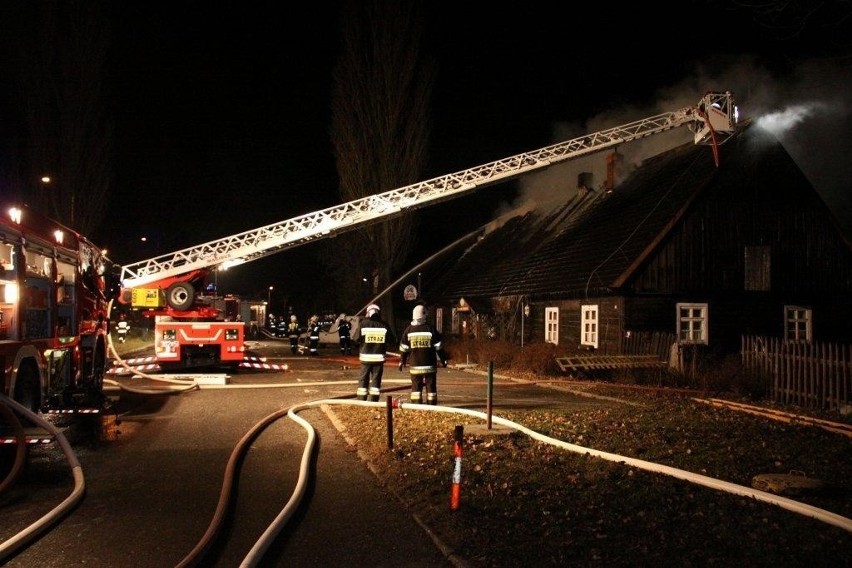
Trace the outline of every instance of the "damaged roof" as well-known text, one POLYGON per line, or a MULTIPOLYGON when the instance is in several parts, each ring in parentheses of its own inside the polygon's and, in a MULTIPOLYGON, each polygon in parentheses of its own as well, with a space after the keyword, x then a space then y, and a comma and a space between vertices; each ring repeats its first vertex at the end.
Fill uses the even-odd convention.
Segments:
POLYGON ((602 190, 576 195, 550 213, 532 212, 513 217, 484 235, 465 251, 445 260, 442 268, 430 277, 429 294, 435 299, 451 300, 518 295, 567 298, 592 296, 610 293, 629 283, 630 279, 688 213, 695 200, 708 191, 723 191, 737 201, 743 193, 758 193, 755 183, 773 193, 771 199, 789 198, 804 186, 818 200, 816 192, 775 137, 759 127, 746 124, 719 149, 719 164, 717 169, 712 147, 688 143, 647 160, 610 193, 602 190))

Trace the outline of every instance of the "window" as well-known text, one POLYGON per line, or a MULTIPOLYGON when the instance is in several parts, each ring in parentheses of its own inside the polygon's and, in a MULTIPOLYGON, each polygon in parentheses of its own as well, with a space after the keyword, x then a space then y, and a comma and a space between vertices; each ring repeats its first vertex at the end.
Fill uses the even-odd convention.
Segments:
POLYGON ((451 334, 459 334, 460 321, 459 312, 457 308, 453 307, 451 315, 451 334))
POLYGON ((0 246, 0 267, 5 271, 10 271, 14 270, 14 249, 12 244, 1 243, 0 246))
POLYGON ((435 323, 436 327, 439 331, 443 333, 443 308, 438 307, 435 311, 435 319, 436 317, 435 323))
POLYGON ((755 291, 770 291, 771 271, 771 251, 769 246, 746 246, 744 254, 744 270, 745 274, 744 289, 755 291))
POLYGON ((545 341, 557 345, 559 341, 559 309, 554 307, 545 307, 545 341))
POLYGON ((784 337, 787 341, 800 342, 810 342, 812 339, 812 310, 801 306, 789 306, 784 306, 785 321, 784 326, 784 337))
POLYGON ((708 304, 699 304, 677 303, 677 331, 679 343, 684 344, 708 344, 708 304))
POLYGON ((583 305, 581 308, 581 345, 585 346, 589 346, 596 349, 598 348, 598 305, 583 305))

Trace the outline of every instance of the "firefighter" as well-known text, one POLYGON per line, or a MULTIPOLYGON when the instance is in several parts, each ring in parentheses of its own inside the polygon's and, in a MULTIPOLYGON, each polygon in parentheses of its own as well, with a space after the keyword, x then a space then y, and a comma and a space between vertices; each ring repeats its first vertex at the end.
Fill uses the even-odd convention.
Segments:
POLYGON ((341 313, 338 322, 338 330, 341 355, 351 355, 351 332, 352 324, 346 317, 346 313, 341 313))
POLYGON ((413 310, 411 322, 401 334, 399 368, 401 372, 410 360, 410 371, 411 385, 410 402, 418 404, 422 404, 422 392, 425 386, 427 393, 426 403, 430 405, 437 405, 437 364, 439 360, 443 367, 447 366, 448 357, 443 347, 441 334, 434 326, 426 321, 428 313, 424 305, 416 305, 413 310))
POLYGON ((276 337, 282 338, 286 336, 287 330, 287 323, 284 316, 278 316, 277 320, 275 324, 275 328, 274 332, 276 337))
POLYGON ((359 384, 356 390, 356 398, 363 401, 368 400, 375 402, 379 401, 387 345, 391 337, 390 326, 381 319, 379 305, 371 304, 366 311, 366 318, 361 322, 359 342, 359 360, 361 364, 361 369, 359 379, 359 384))
POLYGON ((289 339, 291 353, 296 354, 298 350, 298 343, 300 332, 300 325, 299 327, 297 316, 294 314, 290 316, 290 320, 287 326, 287 330, 286 332, 289 339))
POLYGON ((125 343, 127 337, 129 333, 130 326, 124 314, 121 314, 120 318, 116 325, 119 343, 125 343))
POLYGON ((312 315, 309 321, 309 328, 308 326, 309 334, 309 356, 318 356, 318 349, 320 336, 321 326, 317 315, 312 315))

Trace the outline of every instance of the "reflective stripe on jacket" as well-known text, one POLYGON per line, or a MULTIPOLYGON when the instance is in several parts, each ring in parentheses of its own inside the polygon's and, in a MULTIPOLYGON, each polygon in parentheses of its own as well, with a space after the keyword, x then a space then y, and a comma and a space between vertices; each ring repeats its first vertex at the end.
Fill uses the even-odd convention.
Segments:
POLYGON ((387 347, 386 343, 389 336, 389 326, 378 319, 368 318, 362 321, 360 332, 360 338, 359 361, 366 363, 377 363, 384 362, 387 347))
POLYGON ((433 373, 437 371, 437 361, 445 359, 442 342, 442 335, 430 324, 425 323, 421 324, 411 324, 403 331, 399 347, 403 363, 409 364, 411 374, 422 374, 433 373))

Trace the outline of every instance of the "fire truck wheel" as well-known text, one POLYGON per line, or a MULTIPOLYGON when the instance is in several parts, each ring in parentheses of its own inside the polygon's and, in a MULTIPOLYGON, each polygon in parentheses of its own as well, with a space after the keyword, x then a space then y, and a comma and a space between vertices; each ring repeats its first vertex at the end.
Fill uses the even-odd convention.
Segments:
POLYGON ((182 311, 187 310, 191 307, 194 301, 194 287, 188 282, 175 282, 168 287, 166 294, 166 300, 169 306, 176 310, 182 311))
POLYGON ((40 408, 39 385, 39 381, 37 369, 31 361, 23 361, 19 368, 14 398, 20 404, 33 412, 38 412, 40 408))

